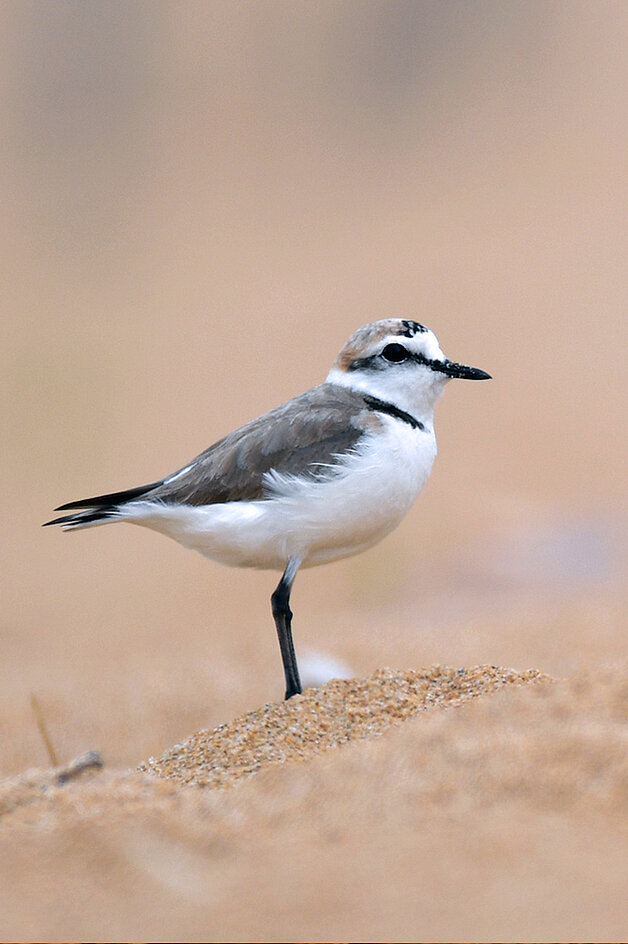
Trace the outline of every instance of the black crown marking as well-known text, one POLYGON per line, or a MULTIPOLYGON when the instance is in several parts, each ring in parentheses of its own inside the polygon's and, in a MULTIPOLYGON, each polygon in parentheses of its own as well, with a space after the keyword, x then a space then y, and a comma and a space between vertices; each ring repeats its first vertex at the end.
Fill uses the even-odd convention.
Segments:
POLYGON ((425 333, 428 329, 423 325, 415 321, 402 319, 402 323, 404 331, 398 332, 400 336, 411 338, 420 333, 425 333))

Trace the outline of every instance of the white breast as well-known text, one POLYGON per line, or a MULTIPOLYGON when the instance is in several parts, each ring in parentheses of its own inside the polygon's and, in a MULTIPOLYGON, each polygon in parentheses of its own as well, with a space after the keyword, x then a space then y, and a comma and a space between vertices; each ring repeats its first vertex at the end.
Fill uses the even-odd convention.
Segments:
POLYGON ((156 505, 150 502, 136 503, 131 521, 160 531, 210 558, 229 565, 283 570, 290 558, 301 560, 303 566, 312 566, 355 554, 378 542, 401 521, 427 480, 436 454, 436 441, 432 430, 421 431, 393 417, 383 416, 379 430, 364 437, 358 450, 332 469, 329 480, 321 481, 271 473, 267 476, 268 499, 201 506, 156 505))

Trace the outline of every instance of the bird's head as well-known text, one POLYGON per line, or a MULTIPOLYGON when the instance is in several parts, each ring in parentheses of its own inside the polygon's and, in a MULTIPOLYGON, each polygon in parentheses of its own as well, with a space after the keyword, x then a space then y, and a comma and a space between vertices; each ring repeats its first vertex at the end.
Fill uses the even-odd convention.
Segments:
POLYGON ((420 418, 429 418, 448 381, 454 378, 477 380, 490 379, 490 375, 482 370, 451 361, 444 354, 434 333, 428 328, 418 322, 402 319, 386 319, 366 325, 356 331, 342 349, 327 378, 327 382, 352 388, 390 402, 420 418))

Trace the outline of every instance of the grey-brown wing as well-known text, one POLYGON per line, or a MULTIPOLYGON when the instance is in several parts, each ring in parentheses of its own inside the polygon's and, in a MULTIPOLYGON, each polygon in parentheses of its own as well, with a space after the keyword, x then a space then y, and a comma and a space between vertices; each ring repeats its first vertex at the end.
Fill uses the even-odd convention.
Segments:
POLYGON ((360 394, 335 385, 322 384, 229 434, 201 454, 188 466, 168 478, 144 497, 167 502, 179 502, 196 505, 258 499, 264 496, 264 475, 271 470, 286 474, 320 477, 329 474, 329 466, 337 463, 343 454, 355 448, 362 436, 378 422, 360 394))

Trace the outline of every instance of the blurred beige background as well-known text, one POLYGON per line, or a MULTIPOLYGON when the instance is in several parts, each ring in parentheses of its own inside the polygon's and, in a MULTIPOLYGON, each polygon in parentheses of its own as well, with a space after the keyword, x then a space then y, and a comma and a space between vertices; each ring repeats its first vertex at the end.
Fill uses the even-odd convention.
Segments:
POLYGON ((449 356, 492 372, 491 384, 451 384, 438 410, 439 456, 429 485, 398 532, 361 557, 300 574, 293 595, 297 652, 334 656, 359 675, 381 666, 496 663, 566 675, 582 665, 626 661, 623 568, 626 437, 627 7, 619 2, 290 2, 19 2, 0 6, 0 181, 3 209, 2 347, 3 505, 0 714, 2 774, 48 761, 29 708, 31 692, 40 700, 60 759, 97 746, 111 765, 134 764, 192 732, 281 695, 283 675, 268 602, 276 575, 223 569, 152 533, 119 525, 71 535, 39 528, 62 501, 151 481, 180 466, 225 432, 323 379, 339 348, 358 325, 389 315, 417 318, 434 329, 449 356))

